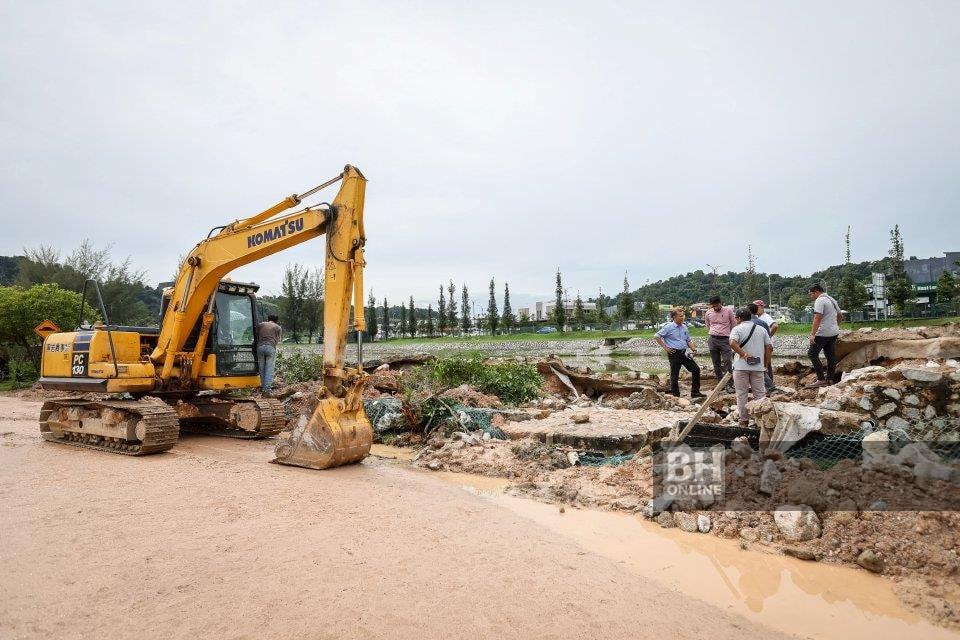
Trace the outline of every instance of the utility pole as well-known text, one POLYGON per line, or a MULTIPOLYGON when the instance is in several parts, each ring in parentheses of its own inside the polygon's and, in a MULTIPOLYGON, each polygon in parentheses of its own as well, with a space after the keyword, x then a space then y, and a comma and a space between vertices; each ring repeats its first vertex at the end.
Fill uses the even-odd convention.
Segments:
POLYGON ((768 306, 773 304, 771 278, 769 272, 767 275, 768 285, 768 298, 767 302, 768 306))

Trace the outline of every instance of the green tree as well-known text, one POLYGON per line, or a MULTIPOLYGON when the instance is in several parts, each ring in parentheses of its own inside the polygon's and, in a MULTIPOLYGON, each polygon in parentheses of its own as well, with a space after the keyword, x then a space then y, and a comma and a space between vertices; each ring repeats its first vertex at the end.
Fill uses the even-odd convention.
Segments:
POLYGON ((366 314, 367 333, 371 341, 377 337, 378 332, 376 306, 376 300, 371 289, 367 303, 366 314))
POLYGON ((645 319, 652 325, 655 326, 660 322, 661 318, 659 308, 659 304, 651 297, 645 298, 643 310, 645 319))
MULTIPOLYGON (((55 284, 49 283, 26 288, 18 287, 0 287, 0 346, 4 347, 10 352, 14 352, 14 360, 18 360, 17 351, 22 356, 22 360, 31 363, 37 372, 39 370, 41 341, 32 330, 44 320, 51 320, 64 330, 72 330, 76 325, 80 313, 81 297, 78 293, 66 290, 55 284)), ((90 306, 86 304, 84 320, 89 322, 97 318, 97 314, 90 306)))
POLYGON ((598 323, 604 325, 609 324, 610 320, 605 308, 608 304, 608 299, 600 290, 596 302, 596 319, 598 323))
POLYGON ((558 331, 562 333, 564 330, 566 322, 566 311, 564 305, 561 273, 558 267, 556 274, 555 303, 553 314, 553 320, 558 331))
POLYGON ((798 293, 790 296, 788 300, 788 306, 794 313, 798 320, 800 316, 809 303, 809 297, 802 294, 798 293))
POLYGON ((428 304, 426 323, 425 327, 427 336, 431 338, 434 337, 435 331, 435 327, 433 319, 432 310, 432 304, 428 304))
POLYGON ((743 294, 747 302, 751 302, 754 300, 762 297, 763 293, 760 277, 756 271, 755 258, 752 252, 752 246, 748 244, 748 258, 747 265, 743 280, 743 294))
POLYGON ((306 332, 308 336, 308 342, 313 343, 315 334, 320 332, 323 322, 324 290, 324 280, 322 271, 316 267, 308 274, 305 290, 303 314, 306 332))
POLYGON ((439 289, 438 312, 438 317, 437 324, 440 334, 444 333, 447 326, 447 317, 446 304, 443 285, 441 285, 439 289))
POLYGON ((401 301, 399 312, 400 312, 399 331, 399 337, 404 337, 408 331, 407 322, 407 311, 405 306, 401 301))
POLYGON ((294 343, 299 343, 303 324, 303 313, 307 287, 308 275, 306 269, 299 264, 293 263, 286 266, 281 287, 280 312, 281 322, 288 330, 294 343))
POLYGON ((500 318, 495 295, 495 283, 492 277, 489 284, 489 296, 487 312, 487 327, 491 335, 495 334, 499 325, 500 318))
POLYGON ((845 258, 843 275, 838 288, 838 292, 841 305, 851 312, 857 311, 861 311, 867 300, 867 291, 863 284, 858 280, 855 270, 851 261, 851 252, 850 227, 848 226, 845 238, 845 258))
POLYGON ((626 273, 625 272, 623 283, 623 290, 620 295, 618 302, 618 313, 622 322, 627 322, 634 316, 635 308, 635 303, 629 289, 629 285, 626 273))
POLYGON ((463 333, 467 333, 470 329, 472 325, 471 320, 468 289, 464 283, 461 287, 461 328, 463 333))
POLYGON ((384 298, 382 310, 382 319, 384 339, 385 340, 389 339, 390 331, 390 314, 389 309, 388 302, 386 298, 384 298))
POLYGON ((509 283, 505 283, 503 312, 501 318, 501 323, 504 328, 508 332, 516 326, 517 320, 512 310, 510 299, 509 283))
POLYGON ((455 331, 457 324, 457 317, 455 299, 455 286, 451 279, 448 286, 448 288, 447 324, 451 332, 455 331))
POLYGON ((886 281, 886 296, 893 304, 899 315, 903 316, 907 301, 912 297, 913 289, 904 267, 904 251, 902 235, 899 229, 899 225, 895 225, 894 229, 890 231, 891 247, 889 251, 890 263, 890 273, 886 281))
POLYGON ((578 291, 578 293, 575 299, 573 313, 573 321, 574 327, 578 330, 583 330, 586 322, 586 318, 585 311, 582 299, 578 291))
POLYGON ((936 292, 937 302, 941 304, 952 304, 957 295, 957 286, 955 278, 949 270, 944 270, 940 275, 936 284, 936 292))
POLYGON ((412 296, 410 296, 409 301, 409 310, 408 317, 409 315, 408 325, 409 333, 411 338, 415 338, 417 330, 417 321, 416 317, 414 301, 412 296))

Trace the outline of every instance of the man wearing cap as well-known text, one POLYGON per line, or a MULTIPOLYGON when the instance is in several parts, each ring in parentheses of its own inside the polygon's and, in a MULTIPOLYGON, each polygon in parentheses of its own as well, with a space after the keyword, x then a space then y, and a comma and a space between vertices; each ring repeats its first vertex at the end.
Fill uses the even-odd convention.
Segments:
MULTIPOLYGON (((771 315, 765 311, 765 303, 761 298, 754 301, 758 308, 757 317, 767 325, 769 335, 771 339, 771 346, 775 349, 775 341, 774 337, 778 330, 778 325, 771 315)), ((773 390, 775 386, 773 382, 772 357, 766 364, 767 370, 765 380, 765 385, 768 392, 773 390)))

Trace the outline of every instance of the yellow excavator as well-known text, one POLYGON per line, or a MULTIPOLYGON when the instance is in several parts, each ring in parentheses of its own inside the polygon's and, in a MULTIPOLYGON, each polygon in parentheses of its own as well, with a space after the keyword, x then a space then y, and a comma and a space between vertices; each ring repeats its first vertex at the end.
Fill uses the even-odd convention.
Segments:
POLYGON ((160 328, 110 325, 96 282, 88 283, 100 299, 100 322, 84 327, 85 286, 77 331, 47 335, 43 347, 40 384, 42 388, 82 394, 45 401, 40 414, 40 430, 45 440, 131 455, 140 455, 164 451, 175 445, 181 429, 242 438, 266 438, 280 433, 286 423, 283 406, 275 399, 235 393, 261 386, 256 353, 257 286, 226 279, 231 270, 309 240, 325 235, 325 300, 323 318, 323 379, 312 416, 302 416, 288 436, 276 445, 276 462, 321 470, 361 460, 369 453, 373 433, 361 398, 367 378, 362 366, 364 244, 363 212, 366 180, 358 169, 348 164, 340 175, 302 194, 292 195, 256 215, 214 229, 184 258, 174 285, 164 291, 160 328), (322 203, 279 216, 321 190, 338 182, 342 183, 332 203, 322 203), (358 351, 357 368, 345 368, 344 361, 352 304, 358 351))

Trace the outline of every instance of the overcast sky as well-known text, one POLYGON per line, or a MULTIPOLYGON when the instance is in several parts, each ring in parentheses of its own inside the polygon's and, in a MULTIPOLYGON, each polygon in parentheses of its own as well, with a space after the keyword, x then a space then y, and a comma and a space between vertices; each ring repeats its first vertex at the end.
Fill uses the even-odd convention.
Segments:
MULTIPOLYGON (((929 256, 960 248, 960 54, 960 2, 433 2, 429 3, 205 2, 31 2, 3 2, 0 18, 0 254, 19 254, 24 246, 52 243, 67 252, 86 237, 134 259, 154 282, 171 277, 175 262, 214 226, 245 216, 334 176, 349 162, 366 174, 367 283, 379 299, 434 301, 441 281, 466 282, 480 305, 490 277, 510 282, 515 304, 552 295, 554 271, 559 266, 571 295, 618 291, 626 269, 634 285, 711 265, 742 270, 750 242, 761 270, 796 275, 842 261, 844 227, 852 224, 855 260, 875 259, 887 252, 889 227, 902 225, 907 255, 929 256)), ((313 241, 236 271, 233 277, 261 282, 267 292, 276 291, 287 262, 323 265, 323 243, 313 241)))

